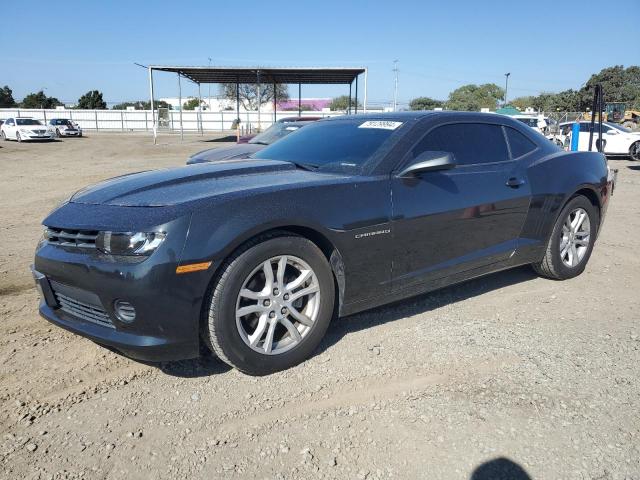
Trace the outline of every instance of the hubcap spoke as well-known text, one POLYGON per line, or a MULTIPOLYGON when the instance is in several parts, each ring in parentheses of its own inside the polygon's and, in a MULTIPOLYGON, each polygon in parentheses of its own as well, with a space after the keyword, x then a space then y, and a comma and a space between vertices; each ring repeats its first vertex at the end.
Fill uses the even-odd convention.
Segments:
POLYGON ((290 298, 290 302, 293 302, 299 298, 309 295, 318 291, 318 286, 317 284, 313 284, 311 285, 292 294, 291 294, 290 298))
POLYGON ((313 273, 311 270, 303 270, 297 278, 288 284, 286 285, 286 289, 290 291, 294 290, 304 284, 306 281, 313 273))
POLYGON ((282 256, 279 261, 278 263, 277 276, 277 284, 281 287, 283 286, 284 282, 284 276, 286 268, 287 262, 287 258, 286 256, 282 256))
POLYGON ((294 326, 292 322, 286 318, 285 318, 281 320, 281 323, 286 327, 290 334, 292 338, 296 341, 300 341, 302 338, 298 329, 294 326))
POLYGON ((258 324, 253 334, 249 338, 250 345, 255 347, 261 339, 264 334, 265 330, 267 326, 267 314, 265 313, 260 316, 258 324))
POLYGON ((299 322, 306 326, 312 326, 313 324, 313 320, 308 317, 300 312, 295 308, 290 306, 289 310, 290 314, 299 322))
POLYGON ((263 305, 255 304, 244 307, 241 308, 236 311, 236 316, 239 317, 243 317, 248 315, 252 313, 255 313, 262 312, 264 309, 263 305))
POLYGON ((268 327, 267 335, 266 335, 264 343, 263 348, 266 353, 271 353, 273 346, 274 337, 275 329, 277 322, 271 322, 268 327))

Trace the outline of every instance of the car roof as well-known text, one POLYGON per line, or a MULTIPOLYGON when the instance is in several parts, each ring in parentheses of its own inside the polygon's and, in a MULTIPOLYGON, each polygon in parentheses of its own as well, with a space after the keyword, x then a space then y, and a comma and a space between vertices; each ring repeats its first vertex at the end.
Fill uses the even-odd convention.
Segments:
POLYGON ((487 112, 451 111, 403 111, 400 112, 371 113, 339 116, 322 119, 321 121, 357 120, 366 120, 400 121, 404 122, 417 121, 426 118, 440 118, 450 120, 454 120, 458 119, 466 121, 473 120, 482 121, 500 118, 515 121, 511 116, 487 112))

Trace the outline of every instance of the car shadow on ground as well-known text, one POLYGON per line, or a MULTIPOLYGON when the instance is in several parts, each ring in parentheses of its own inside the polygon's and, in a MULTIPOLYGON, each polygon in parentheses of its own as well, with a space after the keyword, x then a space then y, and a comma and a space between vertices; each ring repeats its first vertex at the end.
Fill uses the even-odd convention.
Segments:
POLYGON ((640 165, 629 165, 631 166, 627 166, 627 168, 633 170, 640 171, 640 165))
POLYGON ((232 368, 209 352, 203 352, 199 358, 168 362, 163 362, 159 364, 154 364, 164 373, 171 376, 185 378, 190 378, 205 377, 224 373, 229 371, 232 368))
POLYGON ((339 319, 333 321, 315 354, 323 352, 341 340, 341 338, 351 333, 430 311, 505 287, 538 278, 529 265, 495 273, 428 293, 420 295, 339 319))
POLYGON ((235 143, 237 140, 237 136, 235 135, 227 135, 227 136, 211 139, 206 140, 202 140, 201 142, 208 143, 227 143, 231 142, 235 143))
POLYGON ((470 476, 470 480, 532 480, 531 476, 527 473, 525 469, 518 464, 504 457, 500 457, 483 463, 476 468, 470 476))

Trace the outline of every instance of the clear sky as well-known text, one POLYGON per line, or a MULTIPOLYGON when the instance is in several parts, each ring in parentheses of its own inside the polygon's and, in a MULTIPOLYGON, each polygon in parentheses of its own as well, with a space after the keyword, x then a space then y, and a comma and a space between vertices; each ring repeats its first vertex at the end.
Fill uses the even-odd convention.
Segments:
MULTIPOLYGON (((208 65, 243 66, 367 66, 369 70, 369 99, 377 103, 393 99, 393 59, 399 60, 399 101, 406 102, 417 95, 445 99, 450 91, 463 84, 493 82, 504 86, 504 73, 510 72, 509 97, 580 87, 594 73, 607 66, 640 64, 640 43, 637 39, 640 0, 618 0, 614 2, 529 0, 348 1, 344 0, 303 1, 254 0, 230 1, 87 1, 57 2, 34 0, 1 2, 0 27, 3 48, 0 57, 0 85, 10 85, 18 102, 27 93, 44 88, 46 94, 71 103, 88 90, 99 89, 108 102, 149 98, 146 71, 132 64, 208 65)), ((333 96, 348 92, 348 86, 303 86, 303 96, 333 96)), ((158 73, 157 97, 178 95, 175 75, 158 73)), ((194 85, 187 85, 185 95, 198 92, 194 85)), ((203 96, 208 95, 208 87, 203 85, 203 96)))

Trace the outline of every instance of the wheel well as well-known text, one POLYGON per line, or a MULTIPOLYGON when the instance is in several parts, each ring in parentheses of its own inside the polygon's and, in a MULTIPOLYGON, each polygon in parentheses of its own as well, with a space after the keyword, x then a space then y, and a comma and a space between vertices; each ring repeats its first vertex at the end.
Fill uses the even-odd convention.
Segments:
POLYGON ((597 194, 592 190, 588 188, 583 188, 574 193, 574 195, 570 198, 573 198, 580 195, 586 197, 598 211, 598 220, 601 216, 601 208, 600 201, 597 194))

